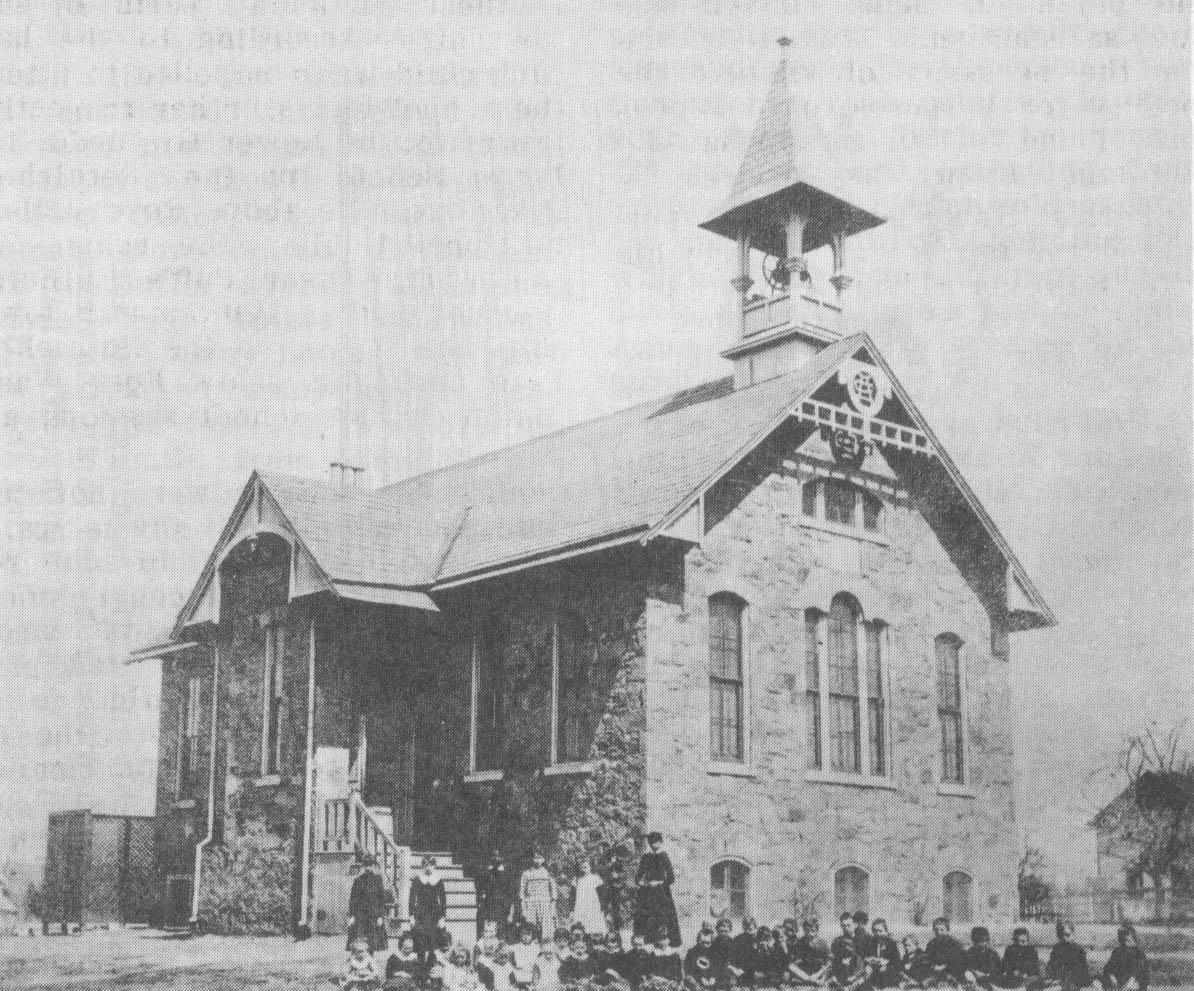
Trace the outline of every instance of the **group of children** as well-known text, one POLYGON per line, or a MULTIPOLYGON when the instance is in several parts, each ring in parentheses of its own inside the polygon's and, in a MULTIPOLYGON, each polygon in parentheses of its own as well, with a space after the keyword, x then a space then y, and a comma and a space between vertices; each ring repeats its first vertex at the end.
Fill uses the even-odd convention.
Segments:
POLYGON ((1084 949, 1072 941, 1073 926, 1058 922, 1058 939, 1044 967, 1025 927, 1014 930, 1012 943, 1001 956, 993 947, 986 927, 974 927, 968 948, 951 935, 946 918, 934 920, 932 937, 923 948, 912 934, 897 943, 882 918, 870 923, 865 911, 840 916, 841 934, 828 943, 820 936, 818 919, 788 920, 776 928, 761 927, 748 917, 737 934, 727 917, 701 927, 696 943, 684 953, 673 946, 667 928, 661 927, 653 943, 636 934, 627 949, 618 932, 592 936, 581 923, 554 932, 552 939, 540 943, 537 926, 519 925, 516 940, 503 941, 495 922, 489 921, 472 949, 452 944, 446 933, 429 955, 417 954, 413 937, 406 933, 379 971, 365 941, 356 944, 340 986, 346 991, 414 991, 555 991, 584 982, 607 986, 613 991, 681 986, 687 991, 728 991, 733 988, 824 988, 854 991, 897 988, 1012 989, 1056 988, 1066 991, 1088 988, 1148 991, 1148 962, 1129 924, 1119 929, 1119 943, 1098 980, 1091 976, 1084 949))

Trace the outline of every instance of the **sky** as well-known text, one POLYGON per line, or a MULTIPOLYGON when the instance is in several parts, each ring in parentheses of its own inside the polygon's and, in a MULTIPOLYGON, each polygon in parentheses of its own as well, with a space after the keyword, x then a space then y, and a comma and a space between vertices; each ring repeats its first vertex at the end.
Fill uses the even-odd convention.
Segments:
POLYGON ((69 5, 21 1, 0 5, 0 464, 3 479, 0 632, 0 850, 40 856, 47 810, 152 811, 159 671, 123 659, 170 625, 253 467, 321 477, 338 457, 363 462, 377 485, 725 374, 719 352, 733 341, 733 245, 697 228, 728 192, 787 33, 794 101, 830 135, 826 166, 888 223, 851 240, 846 326, 870 332, 1060 619, 1056 629, 1016 636, 1011 667, 1024 839, 1078 873, 1091 865, 1085 822, 1114 786, 1106 774, 1124 735, 1152 720, 1169 726, 1191 710, 1191 304, 1189 13, 1184 0, 910 0, 605 3, 478 0, 396 5, 367 0, 78 0, 69 5))

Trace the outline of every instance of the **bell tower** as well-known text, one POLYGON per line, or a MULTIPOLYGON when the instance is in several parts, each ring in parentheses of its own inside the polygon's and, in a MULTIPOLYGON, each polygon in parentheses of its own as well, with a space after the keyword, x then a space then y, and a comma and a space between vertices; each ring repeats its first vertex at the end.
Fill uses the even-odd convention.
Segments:
POLYGON ((743 387, 798 368, 820 349, 842 336, 842 297, 853 280, 844 267, 846 238, 884 223, 884 219, 857 205, 839 185, 814 121, 794 113, 789 85, 786 55, 791 39, 780 38, 781 58, 730 196, 717 215, 699 226, 737 242, 739 271, 732 284, 741 301, 740 340, 721 354, 735 362, 735 387, 743 387), (812 283, 805 255, 827 246, 832 254, 831 291, 822 292, 812 283))

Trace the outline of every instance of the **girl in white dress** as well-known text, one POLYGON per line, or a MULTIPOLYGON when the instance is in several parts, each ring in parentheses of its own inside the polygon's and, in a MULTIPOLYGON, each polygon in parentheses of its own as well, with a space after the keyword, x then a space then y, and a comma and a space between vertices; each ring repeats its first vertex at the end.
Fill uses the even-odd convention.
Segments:
POLYGON ((588 935, 604 935, 607 931, 607 925, 598 890, 604 885, 603 879, 593 872, 591 862, 586 859, 580 862, 580 872, 575 885, 575 904, 573 914, 573 925, 580 924, 588 935))

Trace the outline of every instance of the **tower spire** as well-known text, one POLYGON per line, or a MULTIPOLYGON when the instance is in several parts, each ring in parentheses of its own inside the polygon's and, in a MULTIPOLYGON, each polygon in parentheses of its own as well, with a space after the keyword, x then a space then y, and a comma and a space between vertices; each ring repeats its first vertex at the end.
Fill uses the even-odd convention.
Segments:
POLYGON ((738 242, 739 271, 732 283, 742 303, 741 342, 722 354, 734 360, 736 381, 744 385, 792 369, 841 334, 841 297, 852 280, 843 267, 846 238, 884 223, 884 219, 858 205, 858 200, 842 186, 837 165, 828 158, 828 143, 811 115, 795 110, 791 96, 786 57, 792 39, 780 37, 780 58, 730 195, 717 214, 700 227, 738 242), (835 301, 819 299, 809 284, 805 255, 828 245, 832 253, 835 301), (763 275, 771 297, 751 295, 753 254, 764 255, 763 275))

